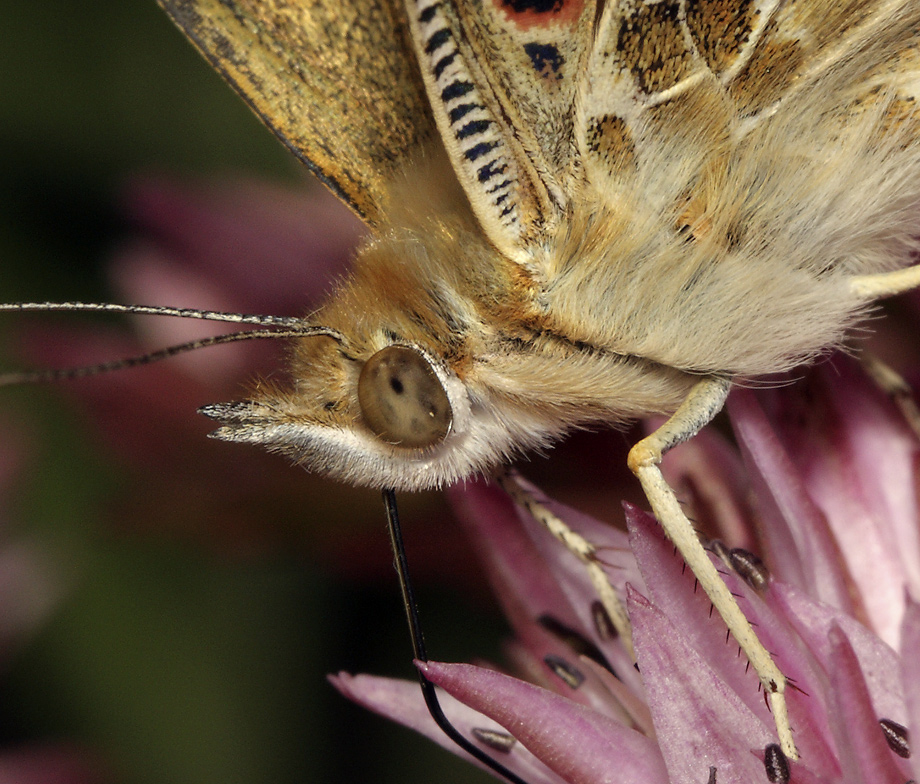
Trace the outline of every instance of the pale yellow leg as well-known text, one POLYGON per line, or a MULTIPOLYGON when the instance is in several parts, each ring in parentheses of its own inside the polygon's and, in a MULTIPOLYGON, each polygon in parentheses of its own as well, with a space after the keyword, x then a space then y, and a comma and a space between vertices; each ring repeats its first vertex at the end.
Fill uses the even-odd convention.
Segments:
POLYGON ((873 300, 899 294, 915 288, 920 287, 920 264, 892 272, 854 277, 850 282, 851 289, 855 294, 868 300, 873 300))
POLYGON ((634 446, 629 453, 629 465, 640 481, 654 513, 666 534, 680 553, 757 673, 769 700, 782 750, 791 759, 798 758, 790 724, 784 695, 786 679, 756 635, 704 549, 692 525, 685 515, 674 493, 667 484, 659 468, 663 454, 676 445, 692 437, 721 410, 730 388, 730 381, 708 377, 697 383, 676 413, 657 430, 634 446))
POLYGON ((598 559, 595 546, 573 530, 562 520, 537 499, 514 472, 503 472, 497 476, 497 481, 516 503, 524 508, 585 565, 592 584, 600 600, 630 657, 635 660, 632 639, 631 627, 624 607, 618 595, 610 583, 598 559))
POLYGON ((864 368, 883 392, 888 395, 900 411, 905 420, 916 436, 920 439, 920 410, 914 397, 913 390, 900 374, 881 360, 868 352, 862 352, 859 357, 864 368))

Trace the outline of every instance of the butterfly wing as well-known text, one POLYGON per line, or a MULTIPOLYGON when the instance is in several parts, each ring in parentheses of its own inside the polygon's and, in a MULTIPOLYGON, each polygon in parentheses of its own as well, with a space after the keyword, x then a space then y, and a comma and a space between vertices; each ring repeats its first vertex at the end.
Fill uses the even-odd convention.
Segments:
POLYGON ((520 0, 508 1, 454 0, 451 6, 455 14, 454 23, 463 33, 461 46, 467 58, 477 63, 497 102, 545 185, 551 199, 557 205, 567 205, 571 195, 570 178, 575 172, 573 140, 574 106, 576 94, 590 50, 597 8, 594 0, 520 0))
POLYGON ((585 170, 587 214, 605 214, 604 235, 595 245, 615 252, 592 255, 570 252, 561 273, 570 292, 588 292, 563 317, 596 342, 613 335, 614 347, 687 370, 749 376, 785 370, 841 342, 860 307, 847 291, 846 276, 884 271, 911 263, 920 191, 920 120, 914 99, 920 85, 920 5, 913 0, 824 1, 704 0, 697 2, 621 0, 604 6, 578 103, 575 136, 585 170))
POLYGON ((571 191, 569 181, 577 168, 573 154, 573 106, 578 83, 589 48, 596 7, 591 0, 557 0, 553 2, 478 0, 406 0, 413 39, 432 108, 444 145, 476 216, 492 243, 509 258, 529 262, 528 253, 555 224, 567 208, 571 191))
POLYGON ((791 114, 810 114, 815 144, 832 137, 855 104, 872 102, 872 94, 891 102, 891 85, 901 94, 893 98, 910 103, 917 88, 917 5, 909 0, 861 0, 782 3, 777 0, 709 0, 688 4, 672 0, 653 4, 632 0, 607 3, 599 27, 580 100, 576 131, 578 147, 591 180, 614 193, 629 189, 640 178, 647 201, 641 208, 655 211, 697 185, 718 159, 728 161, 728 150, 760 124, 785 124, 791 114))
MULTIPOLYGON (((863 101, 880 86, 883 75, 895 78, 911 74, 910 81, 917 82, 917 4, 911 0, 822 0, 783 4, 770 0, 757 30, 746 36, 738 35, 731 55, 721 72, 739 114, 747 118, 772 116, 821 79, 833 73, 846 74, 851 84, 849 91, 824 91, 840 104, 845 97, 863 101)), ((730 5, 723 0, 713 6, 730 5)), ((830 77, 831 86, 838 87, 830 77)))
POLYGON ((160 4, 208 60, 238 92, 264 122, 326 185, 372 226, 380 223, 387 209, 388 187, 410 154, 436 134, 421 79, 414 61, 401 5, 383 0, 287 0, 159 0, 160 4))

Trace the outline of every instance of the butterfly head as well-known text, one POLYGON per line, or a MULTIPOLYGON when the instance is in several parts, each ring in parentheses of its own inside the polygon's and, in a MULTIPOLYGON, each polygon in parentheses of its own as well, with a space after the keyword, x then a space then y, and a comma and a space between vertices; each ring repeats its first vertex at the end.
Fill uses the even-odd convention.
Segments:
POLYGON ((421 489, 449 483, 507 459, 521 445, 531 446, 546 439, 533 435, 540 429, 510 411, 514 404, 497 387, 487 369, 501 363, 501 354, 483 346, 484 329, 476 307, 458 293, 461 283, 450 281, 450 275, 419 275, 420 264, 405 264, 406 256, 427 256, 431 249, 421 247, 409 236, 366 247, 352 276, 309 321, 324 324, 323 334, 294 340, 289 382, 260 381, 246 401, 206 406, 201 412, 222 424, 212 435, 223 440, 252 443, 287 455, 307 468, 353 484, 402 489, 421 489))

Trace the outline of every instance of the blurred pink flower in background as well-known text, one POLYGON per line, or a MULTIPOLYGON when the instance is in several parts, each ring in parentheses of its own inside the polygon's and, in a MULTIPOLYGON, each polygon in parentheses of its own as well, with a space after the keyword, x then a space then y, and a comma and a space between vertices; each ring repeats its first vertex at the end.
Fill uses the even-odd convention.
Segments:
MULTIPOLYGON (((665 471, 695 517, 728 546, 754 550, 766 558, 772 577, 763 591, 751 586, 721 561, 716 561, 745 613, 794 686, 786 693, 801 760, 790 763, 791 781, 800 783, 897 784, 920 778, 918 755, 906 760, 888 744, 880 719, 897 747, 902 728, 919 726, 920 700, 920 607, 909 598, 920 596, 920 557, 916 472, 920 449, 914 434, 850 359, 839 357, 809 372, 805 383, 763 391, 735 390, 728 406, 739 450, 709 430, 667 457, 665 471)), ((776 734, 755 676, 653 519, 635 506, 626 507, 627 535, 565 507, 548 502, 568 524, 597 545, 611 581, 628 603, 639 667, 635 670, 622 646, 594 621, 594 595, 578 562, 497 490, 478 483, 452 493, 516 636, 507 653, 522 681, 487 666, 431 663, 420 669, 450 695, 447 712, 467 735, 492 730, 512 748, 490 753, 529 782, 592 782, 702 784, 714 769, 718 784, 768 782, 763 759, 776 734)), ((426 715, 416 684, 342 673, 332 680, 344 694, 451 747, 426 715)))

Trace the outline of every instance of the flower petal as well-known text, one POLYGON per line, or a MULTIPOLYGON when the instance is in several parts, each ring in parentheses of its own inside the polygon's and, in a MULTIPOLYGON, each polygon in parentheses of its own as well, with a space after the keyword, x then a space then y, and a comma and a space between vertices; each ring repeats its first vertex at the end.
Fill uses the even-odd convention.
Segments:
POLYGON ((733 427, 755 490, 758 509, 763 522, 762 529, 765 554, 772 573, 778 580, 798 586, 822 601, 851 612, 853 608, 851 581, 845 568, 841 568, 840 554, 825 517, 809 496, 799 472, 773 430, 752 391, 738 388, 729 397, 728 407, 733 427))
POLYGON ((918 446, 915 438, 891 405, 850 359, 836 356, 835 361, 814 369, 796 390, 766 390, 760 398, 769 409, 774 426, 811 498, 824 512, 865 608, 867 621, 890 644, 897 648, 906 585, 920 591, 920 529, 918 523, 915 472, 918 446))
MULTIPOLYGON (((625 682, 641 692, 641 680, 634 672, 631 661, 618 641, 601 633, 594 618, 592 603, 596 595, 582 563, 570 553, 538 522, 515 506, 505 492, 480 482, 468 482, 464 489, 454 488, 449 492, 461 519, 470 532, 470 538, 486 565, 491 583, 518 637, 541 658, 547 653, 545 632, 533 622, 548 618, 574 630, 596 647, 625 682)), ((612 580, 622 588, 626 579, 641 580, 623 533, 543 497, 534 487, 533 492, 556 514, 598 547, 605 564, 616 564, 605 569, 612 580)), ((562 648, 558 653, 571 655, 571 648, 562 648)))
POLYGON ((301 313, 327 289, 329 280, 346 268, 346 259, 367 229, 325 189, 284 188, 247 177, 228 177, 220 181, 182 183, 165 178, 150 176, 133 181, 124 194, 125 207, 131 216, 176 258, 180 267, 197 269, 208 279, 220 281, 225 290, 244 296, 248 309, 277 314, 301 313))
POLYGON ((718 784, 747 784, 764 779, 763 764, 752 751, 773 742, 772 730, 744 704, 736 692, 698 654, 693 641, 687 639, 662 611, 634 590, 629 589, 628 601, 629 613, 634 623, 634 636, 639 664, 645 681, 659 744, 667 766, 671 784, 698 784, 705 781, 710 767, 716 767, 718 784))
POLYGON ((920 649, 920 604, 908 598, 901 636, 902 650, 910 653, 901 657, 901 675, 907 712, 905 724, 909 729, 914 745, 911 759, 913 767, 912 775, 915 780, 920 780, 920 750, 915 745, 920 742, 920 658, 917 654, 920 649))
POLYGON ((846 634, 836 624, 829 632, 832 700, 836 708, 834 714, 838 719, 832 723, 842 767, 847 784, 904 784, 909 773, 901 768, 885 740, 878 722, 880 717, 873 706, 864 678, 861 664, 846 634))
POLYGON ((904 724, 907 717, 902 688, 898 654, 878 636, 854 619, 832 607, 812 601, 800 591, 790 586, 778 584, 772 588, 771 596, 777 607, 782 610, 827 673, 832 673, 834 668, 832 633, 844 635, 854 653, 878 718, 887 718, 904 724))
POLYGON ((667 784, 667 774, 656 744, 641 734, 552 692, 496 672, 466 664, 429 663, 416 663, 425 676, 466 704, 494 719, 563 779, 574 784, 609 784, 614 775, 618 784, 667 784))
MULTIPOLYGON (((740 698, 767 726, 772 720, 759 692, 759 682, 754 672, 750 670, 745 659, 737 655, 737 645, 729 640, 724 622, 712 609, 711 602, 704 592, 698 589, 693 575, 665 537, 660 527, 652 516, 630 505, 624 505, 632 548, 649 590, 649 598, 667 617, 676 630, 694 651, 696 656, 701 657, 740 698)), ((647 687, 650 679, 643 677, 647 687)))
MULTIPOLYGON (((427 709, 418 682, 344 673, 329 676, 330 683, 344 696, 365 707, 424 735, 447 750, 481 766, 479 762, 465 752, 437 726, 427 709)), ((516 743, 509 752, 500 753, 480 742, 482 749, 531 784, 564 784, 562 780, 539 761, 521 743, 516 743)), ((447 694, 440 692, 439 700, 446 715, 458 731, 470 740, 476 737, 472 730, 493 730, 504 733, 502 726, 447 694)))

